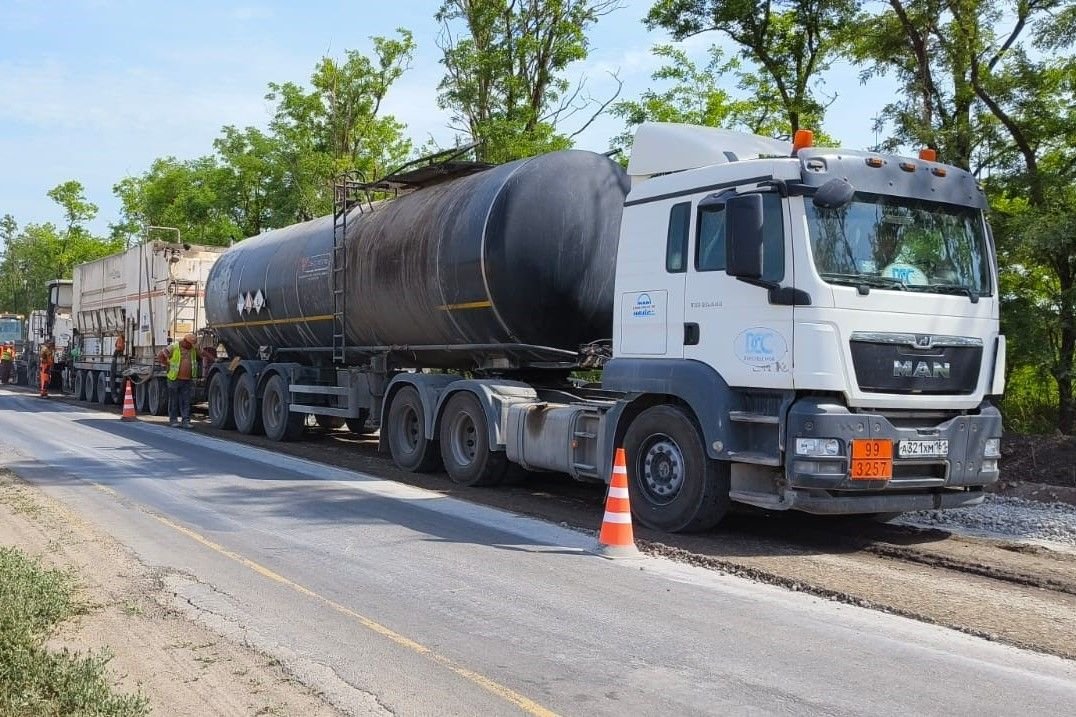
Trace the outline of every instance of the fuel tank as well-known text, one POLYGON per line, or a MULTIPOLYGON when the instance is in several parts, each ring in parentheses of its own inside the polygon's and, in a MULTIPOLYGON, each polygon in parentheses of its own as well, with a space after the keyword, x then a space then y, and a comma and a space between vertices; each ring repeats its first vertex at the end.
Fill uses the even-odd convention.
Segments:
MULTIPOLYGON (((414 191, 399 198, 353 209, 347 221, 345 278, 342 283, 349 362, 363 363, 363 351, 378 353, 389 347, 419 367, 468 368, 493 350, 524 365, 532 352, 522 346, 543 346, 573 351, 586 342, 611 337, 614 275, 620 220, 630 180, 619 166, 605 156, 583 151, 563 151, 521 160, 414 191)), ((307 350, 311 362, 328 361, 333 335, 334 289, 332 275, 334 219, 330 216, 272 231, 239 242, 222 255, 209 273, 206 296, 206 316, 231 354, 252 357, 260 347, 307 350)))

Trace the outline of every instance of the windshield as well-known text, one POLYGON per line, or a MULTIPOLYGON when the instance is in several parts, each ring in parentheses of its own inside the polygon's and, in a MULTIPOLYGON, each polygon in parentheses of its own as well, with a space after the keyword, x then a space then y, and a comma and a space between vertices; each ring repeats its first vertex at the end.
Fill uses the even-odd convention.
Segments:
POLYGON ((820 209, 808 199, 805 203, 814 261, 822 278, 831 283, 937 293, 959 293, 977 297, 991 293, 990 271, 982 214, 978 209, 911 199, 857 193, 853 201, 838 209, 820 209))
POLYGON ((0 319, 0 343, 11 341, 21 341, 22 337, 22 332, 21 321, 17 319, 0 319))

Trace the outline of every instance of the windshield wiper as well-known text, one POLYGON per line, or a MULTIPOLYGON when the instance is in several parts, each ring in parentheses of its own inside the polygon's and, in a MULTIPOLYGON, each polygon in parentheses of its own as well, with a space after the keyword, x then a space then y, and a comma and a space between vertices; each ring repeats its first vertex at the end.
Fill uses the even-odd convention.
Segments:
POLYGON ((855 286, 861 295, 869 294, 869 287, 902 290, 907 290, 907 285, 895 278, 873 275, 847 274, 841 273, 821 273, 820 276, 825 280, 837 284, 855 286))
POLYGON ((980 297, 979 293, 964 285, 950 284, 929 284, 925 285, 913 285, 908 288, 912 290, 945 294, 955 294, 964 295, 968 297, 972 303, 978 303, 980 297))

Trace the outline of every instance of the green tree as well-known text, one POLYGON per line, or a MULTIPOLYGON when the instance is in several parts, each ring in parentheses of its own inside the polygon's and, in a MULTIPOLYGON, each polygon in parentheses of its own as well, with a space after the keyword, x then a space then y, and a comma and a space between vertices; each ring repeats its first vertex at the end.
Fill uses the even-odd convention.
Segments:
POLYGON ((775 90, 784 112, 785 130, 789 135, 801 128, 818 129, 822 124, 826 103, 821 91, 821 77, 842 50, 856 7, 854 0, 657 0, 645 21, 650 28, 660 27, 670 32, 677 41, 708 31, 719 31, 739 46, 742 57, 759 66, 775 90))
POLYGON ((33 309, 44 308, 47 300, 46 283, 52 279, 71 279, 74 266, 112 253, 121 248, 121 244, 93 236, 83 225, 96 217, 97 207, 85 198, 82 185, 75 181, 67 181, 54 188, 47 193, 62 208, 66 224, 62 229, 51 223, 38 224, 30 223, 20 229, 12 216, 6 215, 0 222, 0 235, 4 240, 4 250, 0 266, 0 304, 5 310, 26 314, 33 309))
POLYGON ((124 239, 128 244, 144 239, 148 226, 165 226, 179 229, 181 239, 194 244, 223 245, 245 236, 233 216, 234 175, 213 156, 182 162, 172 157, 157 159, 142 176, 124 178, 113 187, 113 191, 120 200, 122 207, 121 222, 112 225, 113 237, 124 239))
POLYGON ((625 120, 626 130, 612 141, 615 148, 630 148, 634 129, 643 122, 663 122, 682 123, 742 130, 757 134, 771 136, 787 132, 781 103, 766 75, 744 72, 739 58, 727 58, 718 46, 710 46, 708 63, 703 67, 692 60, 682 48, 672 45, 657 45, 652 52, 667 62, 651 75, 655 85, 643 93, 639 99, 619 101, 612 106, 611 113, 625 120), (735 78, 740 92, 737 97, 727 89, 727 78, 735 78))
POLYGON ((354 50, 346 51, 344 61, 324 57, 315 68, 309 91, 294 83, 271 83, 266 98, 278 102, 270 129, 277 142, 287 190, 294 199, 292 221, 309 219, 332 210, 332 181, 341 172, 353 170, 370 180, 379 178, 404 161, 411 153, 412 145, 404 133, 406 127, 392 116, 381 114, 382 102, 392 86, 410 66, 415 44, 411 33, 401 27, 394 38, 372 37, 374 51, 371 57, 354 50))
POLYGON ((572 138, 588 126, 617 96, 599 102, 587 93, 584 79, 574 87, 564 75, 567 66, 588 57, 587 30, 603 16, 621 7, 617 0, 444 0, 435 17, 442 27, 438 43, 446 73, 439 86, 439 105, 453 113, 453 129, 472 141, 481 143, 476 155, 482 161, 503 162, 572 146, 572 138), (582 116, 574 130, 565 129, 566 123, 582 116))

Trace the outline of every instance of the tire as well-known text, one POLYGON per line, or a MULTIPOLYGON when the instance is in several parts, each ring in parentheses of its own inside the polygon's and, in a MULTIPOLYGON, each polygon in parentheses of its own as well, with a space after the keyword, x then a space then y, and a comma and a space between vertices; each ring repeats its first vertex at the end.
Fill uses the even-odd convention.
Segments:
POLYGON ((455 483, 466 486, 481 486, 496 485, 504 479, 509 463, 504 452, 490 451, 487 420, 485 412, 476 396, 469 392, 460 392, 449 398, 442 413, 439 435, 441 454, 446 471, 455 483))
POLYGON ((102 371, 96 373, 96 395, 98 403, 102 405, 113 405, 113 393, 107 373, 102 371))
POLYGON ((412 472, 433 472, 440 467, 440 455, 436 440, 428 439, 425 435, 425 420, 423 407, 417 389, 407 385, 394 396, 388 415, 388 443, 394 463, 402 469, 412 472))
POLYGON ((151 378, 147 383, 147 411, 150 415, 157 416, 167 415, 168 411, 168 395, 166 379, 158 378, 151 378))
POLYGON ((345 426, 345 419, 341 417, 315 414, 315 421, 318 427, 325 430, 335 430, 345 426))
POLYGON ((256 434, 264 432, 261 411, 261 404, 256 397, 256 382, 252 374, 244 372, 236 382, 232 401, 235 424, 238 431, 245 434, 256 434))
POLYGON ((133 385, 133 390, 136 412, 141 414, 148 413, 147 401, 148 403, 148 381, 143 381, 133 385))
POLYGON ((125 379, 120 375, 122 366, 118 356, 113 355, 111 366, 111 370, 110 374, 113 378, 111 385, 111 397, 114 404, 122 406, 124 401, 125 383, 125 379))
POLYGON ((85 396, 85 376, 83 371, 76 371, 74 379, 74 395, 76 400, 84 400, 85 396))
POLYGON ((273 375, 266 384, 261 403, 261 414, 265 435, 273 441, 289 441, 294 440, 302 434, 305 422, 306 415, 301 413, 294 413, 289 410, 290 402, 290 393, 285 379, 279 375, 273 375))
POLYGON ((636 520, 647 527, 667 532, 696 532, 712 528, 724 517, 730 506, 730 466, 728 462, 712 460, 707 456, 699 431, 691 417, 677 406, 662 405, 646 409, 631 424, 624 438, 632 512, 636 520))
POLYGON ((84 396, 84 400, 91 403, 96 402, 97 392, 97 384, 96 375, 93 371, 85 370, 83 372, 84 396))
POLYGON ((207 392, 208 411, 210 424, 215 428, 220 429, 230 430, 235 428, 234 406, 232 400, 231 382, 225 374, 219 372, 214 374, 210 381, 207 392))

